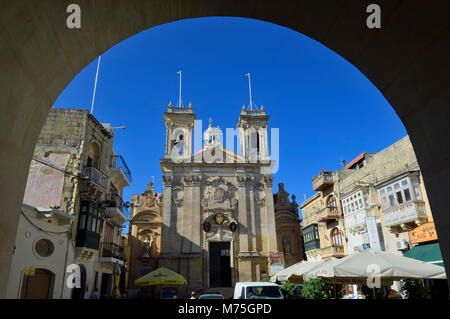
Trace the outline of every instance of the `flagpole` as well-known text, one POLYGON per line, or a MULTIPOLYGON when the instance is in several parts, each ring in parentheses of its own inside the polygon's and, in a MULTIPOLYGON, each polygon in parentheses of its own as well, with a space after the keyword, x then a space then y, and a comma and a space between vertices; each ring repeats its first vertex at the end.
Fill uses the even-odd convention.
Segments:
POLYGON ((248 76, 249 84, 249 93, 250 99, 249 106, 251 111, 252 109, 252 99, 251 90, 251 86, 250 73, 248 73, 244 75, 248 76))
POLYGON ((182 72, 181 70, 176 73, 180 75, 179 84, 179 107, 182 107, 181 94, 182 80, 181 76, 182 78, 182 72))
POLYGON ((94 105, 96 89, 98 77, 100 62, 101 58, 101 54, 98 59, 97 69, 96 74, 94 88, 92 100, 91 107, 91 112, 89 113, 93 114, 94 105))

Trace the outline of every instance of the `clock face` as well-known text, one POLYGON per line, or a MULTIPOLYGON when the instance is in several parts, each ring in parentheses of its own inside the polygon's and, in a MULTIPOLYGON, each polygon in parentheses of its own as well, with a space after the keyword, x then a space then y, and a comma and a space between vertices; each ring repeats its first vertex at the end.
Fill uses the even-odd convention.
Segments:
POLYGON ((216 223, 220 225, 223 224, 223 223, 225 219, 224 215, 221 213, 219 213, 215 215, 215 219, 216 223))

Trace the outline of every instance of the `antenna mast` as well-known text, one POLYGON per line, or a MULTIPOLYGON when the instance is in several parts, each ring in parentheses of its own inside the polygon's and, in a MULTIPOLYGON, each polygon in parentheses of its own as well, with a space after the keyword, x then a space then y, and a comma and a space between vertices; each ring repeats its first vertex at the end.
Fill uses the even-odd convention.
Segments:
POLYGON ((182 82, 182 72, 181 70, 176 73, 179 74, 180 77, 179 82, 179 102, 178 107, 182 107, 181 92, 182 84, 181 80, 182 82))
POLYGON ((94 88, 92 100, 91 107, 91 112, 89 113, 93 114, 94 105, 96 89, 98 77, 100 62, 101 58, 101 54, 98 59, 97 69, 96 74, 94 88))

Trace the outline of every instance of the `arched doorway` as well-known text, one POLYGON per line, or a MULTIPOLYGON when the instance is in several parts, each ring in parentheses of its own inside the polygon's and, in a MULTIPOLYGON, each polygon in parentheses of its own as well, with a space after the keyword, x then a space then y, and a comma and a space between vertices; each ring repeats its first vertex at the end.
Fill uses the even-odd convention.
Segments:
MULTIPOLYGON (((20 212, 28 170, 36 141, 51 106, 60 93, 83 67, 113 45, 143 30, 160 24, 187 18, 207 16, 236 16, 258 19, 278 24, 295 30, 315 39, 345 58, 367 76, 389 101, 403 122, 411 138, 424 178, 440 241, 444 263, 448 270, 450 259, 450 218, 447 213, 447 181, 450 176, 450 142, 447 138, 450 132, 448 103, 450 99, 450 65, 447 61, 450 51, 449 19, 450 3, 446 1, 435 1, 431 7, 426 1, 377 1, 382 9, 382 29, 369 29, 366 25, 368 1, 265 1, 252 0, 241 3, 232 2, 167 0, 164 4, 139 0, 117 1, 105 11, 91 1, 79 0, 82 11, 91 13, 82 16, 82 29, 68 29, 60 17, 65 14, 67 2, 39 2, 38 9, 26 2, 4 4, 0 17, 2 28, 0 43, 6 50, 2 51, 1 67, 8 80, 1 83, 2 95, 0 126, 0 144, 6 156, 0 158, 1 207, 0 212, 3 235, 0 247, 6 257, 0 259, 0 286, 6 288, 19 215, 8 212, 20 212)), ((4 288, 0 292, 0 298, 6 294, 4 288)))
POLYGON ((24 274, 22 283, 20 299, 51 299, 52 287, 54 278, 54 274, 50 271, 42 268, 36 268, 33 275, 26 275, 24 274))

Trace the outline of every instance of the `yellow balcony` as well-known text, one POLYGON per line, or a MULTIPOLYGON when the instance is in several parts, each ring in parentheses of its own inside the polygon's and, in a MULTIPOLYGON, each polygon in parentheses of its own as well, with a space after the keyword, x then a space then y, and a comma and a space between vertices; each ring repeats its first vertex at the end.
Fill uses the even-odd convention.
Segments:
POLYGON ((346 256, 345 251, 344 253, 344 248, 343 246, 339 247, 334 246, 331 246, 327 247, 321 248, 320 253, 322 259, 325 259, 333 257, 336 258, 340 258, 346 256))
POLYGON ((313 190, 316 191, 321 191, 334 184, 333 176, 332 176, 331 172, 321 172, 321 173, 313 178, 313 190))
POLYGON ((316 213, 316 218, 317 222, 326 222, 330 220, 335 220, 341 217, 341 215, 338 210, 337 207, 325 207, 316 213))

